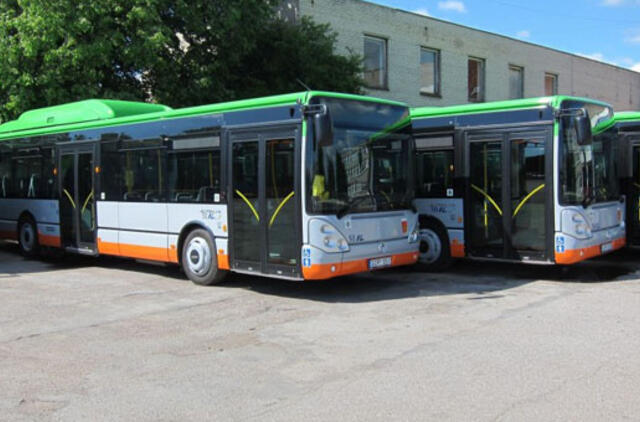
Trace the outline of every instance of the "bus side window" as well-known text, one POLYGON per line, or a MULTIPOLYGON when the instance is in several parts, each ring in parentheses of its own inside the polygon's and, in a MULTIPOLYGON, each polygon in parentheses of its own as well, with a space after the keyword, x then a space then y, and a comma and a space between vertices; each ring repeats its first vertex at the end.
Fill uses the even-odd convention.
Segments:
POLYGON ((54 172, 55 166, 55 156, 53 148, 43 149, 42 168, 42 174, 40 186, 41 193, 41 197, 45 199, 52 199, 57 197, 57 177, 54 172))
POLYGON ((161 149, 124 150, 121 156, 122 162, 122 171, 124 178, 124 192, 121 198, 125 201, 138 202, 162 202, 165 196, 163 188, 164 182, 164 163, 165 151, 161 149))
POLYGON ((220 193, 220 150, 205 150, 203 151, 195 151, 170 153, 168 157, 168 193, 170 202, 186 202, 209 203, 215 202, 216 194, 220 193))
POLYGON ((12 195, 11 164, 11 160, 9 154, 0 154, 0 198, 10 198, 12 195))
POLYGON ((419 151, 417 154, 416 166, 417 176, 417 192, 420 197, 446 197, 448 189, 454 188, 454 174, 453 151, 451 148, 446 150, 437 150, 419 151))

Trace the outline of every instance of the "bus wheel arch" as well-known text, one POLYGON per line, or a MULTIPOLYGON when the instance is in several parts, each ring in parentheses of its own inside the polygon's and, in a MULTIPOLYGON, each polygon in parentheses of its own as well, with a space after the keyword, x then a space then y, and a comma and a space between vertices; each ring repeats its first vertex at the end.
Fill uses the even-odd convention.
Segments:
POLYGON ((33 258, 37 256, 40 248, 37 224, 35 219, 31 213, 27 211, 23 211, 18 220, 17 235, 18 242, 21 254, 28 258, 33 258))
POLYGON ((194 283, 200 285, 212 285, 222 282, 228 272, 224 270, 219 269, 218 265, 217 252, 215 237, 209 229, 199 224, 188 224, 181 232, 178 243, 178 260, 186 276, 194 283))
POLYGON ((420 252, 418 264, 421 270, 434 272, 444 270, 450 266, 452 259, 448 233, 442 222, 431 216, 423 215, 419 217, 420 229, 420 252))

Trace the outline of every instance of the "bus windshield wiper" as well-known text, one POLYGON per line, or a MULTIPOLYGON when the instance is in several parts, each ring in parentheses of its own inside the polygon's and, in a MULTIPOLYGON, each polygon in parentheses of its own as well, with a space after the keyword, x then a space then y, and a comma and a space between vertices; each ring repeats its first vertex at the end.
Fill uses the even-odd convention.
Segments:
POLYGON ((352 207, 361 202, 365 199, 369 199, 372 196, 369 195, 365 196, 360 196, 352 199, 335 213, 338 219, 342 219, 352 208, 352 207))

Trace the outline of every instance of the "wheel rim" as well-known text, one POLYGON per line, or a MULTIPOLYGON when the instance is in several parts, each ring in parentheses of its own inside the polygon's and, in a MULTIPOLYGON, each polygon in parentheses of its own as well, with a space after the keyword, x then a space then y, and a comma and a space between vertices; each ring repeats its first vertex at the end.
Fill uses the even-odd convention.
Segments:
POLYGON ((433 230, 429 229, 422 229, 420 232, 420 259, 419 257, 421 263, 430 264, 436 262, 441 255, 442 251, 442 243, 438 235, 433 230))
POLYGON ((30 253, 33 249, 35 244, 35 231, 31 223, 26 222, 21 226, 20 233, 20 243, 23 250, 30 253))
POLYGON ((186 256, 187 266, 191 272, 199 276, 202 276, 206 274, 210 271, 212 265, 211 250, 206 240, 200 237, 196 237, 191 240, 187 246, 186 256))

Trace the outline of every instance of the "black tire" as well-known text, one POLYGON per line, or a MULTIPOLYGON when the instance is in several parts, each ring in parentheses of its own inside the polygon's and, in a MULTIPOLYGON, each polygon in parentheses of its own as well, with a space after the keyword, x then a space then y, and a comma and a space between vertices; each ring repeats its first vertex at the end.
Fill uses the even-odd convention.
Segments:
POLYGON ((203 229, 195 229, 188 234, 182 246, 181 263, 183 270, 188 278, 195 284, 206 286, 217 284, 223 281, 228 272, 223 270, 218 269, 218 264, 215 243, 209 232, 203 229))
POLYGON ((437 272, 445 270, 451 265, 452 261, 448 235, 446 229, 438 221, 431 219, 427 219, 420 222, 420 232, 419 236, 420 242, 420 249, 419 260, 417 266, 420 271, 437 272))
POLYGON ((40 249, 37 226, 35 222, 32 218, 27 216, 20 219, 18 226, 18 241, 21 254, 28 258, 34 258, 39 256, 40 249))

